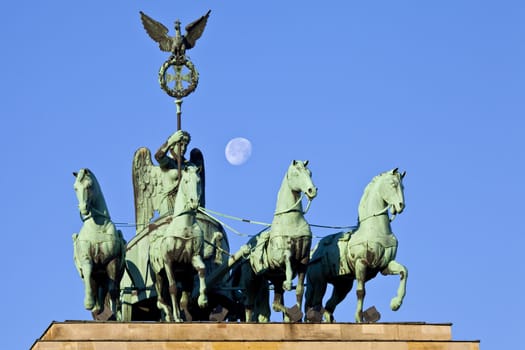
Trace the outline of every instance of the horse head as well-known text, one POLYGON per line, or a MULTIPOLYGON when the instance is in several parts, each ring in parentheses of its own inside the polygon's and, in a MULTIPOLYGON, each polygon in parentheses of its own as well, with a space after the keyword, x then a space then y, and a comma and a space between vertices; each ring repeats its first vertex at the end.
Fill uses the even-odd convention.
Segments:
MULTIPOLYGON (((200 168, 193 166, 189 166, 181 171, 181 180, 179 190, 177 195, 177 199, 180 200, 181 205, 178 206, 181 212, 195 211, 199 205, 201 193, 200 176, 199 177, 200 168)), ((175 206, 177 209, 177 202, 175 206)))
POLYGON ((311 200, 316 197, 317 193, 317 189, 312 181, 312 175, 311 171, 307 168, 308 160, 304 161, 294 160, 293 161, 288 170, 287 175, 288 184, 293 191, 305 193, 309 200, 311 200))
POLYGON ((401 213, 405 209, 404 191, 404 187, 402 181, 407 172, 399 173, 398 168, 392 170, 387 172, 381 177, 382 179, 380 187, 383 200, 391 207, 391 213, 394 215, 401 213))
POLYGON ((76 172, 72 172, 75 177, 74 189, 77 197, 79 210, 82 216, 87 216, 91 213, 92 199, 92 188, 93 182, 90 170, 86 168, 81 168, 78 173, 76 172))

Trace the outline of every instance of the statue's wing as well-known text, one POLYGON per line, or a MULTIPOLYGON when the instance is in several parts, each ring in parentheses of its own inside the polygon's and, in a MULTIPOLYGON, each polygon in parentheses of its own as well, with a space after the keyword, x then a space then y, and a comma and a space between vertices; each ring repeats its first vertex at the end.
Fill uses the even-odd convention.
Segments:
POLYGON ((134 155, 132 172, 134 192, 136 225, 137 233, 149 224, 154 215, 154 211, 158 208, 158 204, 159 192, 162 190, 157 167, 152 164, 151 153, 149 149, 142 147, 137 150, 134 155))
POLYGON ((168 36, 168 29, 164 25, 148 16, 140 10, 141 19, 143 26, 147 33, 152 39, 158 43, 161 50, 171 52, 171 46, 172 38, 168 36))
POLYGON ((208 18, 210 14, 211 10, 209 10, 206 14, 193 22, 189 24, 185 27, 186 31, 185 38, 185 48, 190 49, 194 47, 196 42, 201 36, 205 28, 208 18))
POLYGON ((205 173, 204 160, 202 152, 197 148, 193 148, 190 153, 190 162, 200 168, 200 172, 199 173, 201 181, 201 189, 200 206, 205 207, 205 173))

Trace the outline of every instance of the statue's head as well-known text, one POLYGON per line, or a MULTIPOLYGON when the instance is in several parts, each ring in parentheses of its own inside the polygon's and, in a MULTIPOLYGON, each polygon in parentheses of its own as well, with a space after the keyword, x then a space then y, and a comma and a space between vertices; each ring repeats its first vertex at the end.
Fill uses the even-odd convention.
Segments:
POLYGON ((180 35, 181 31, 180 33, 181 26, 181 22, 177 19, 175 22, 175 30, 178 35, 180 35))
POLYGON ((183 155, 186 153, 188 144, 190 143, 191 139, 190 134, 184 131, 181 133, 183 133, 182 137, 179 142, 173 145, 171 151, 174 158, 177 157, 174 155, 179 154, 179 147, 180 149, 180 154, 183 155))
POLYGON ((191 137, 189 133, 185 131, 183 131, 183 135, 180 142, 182 143, 189 144, 191 140, 191 137))

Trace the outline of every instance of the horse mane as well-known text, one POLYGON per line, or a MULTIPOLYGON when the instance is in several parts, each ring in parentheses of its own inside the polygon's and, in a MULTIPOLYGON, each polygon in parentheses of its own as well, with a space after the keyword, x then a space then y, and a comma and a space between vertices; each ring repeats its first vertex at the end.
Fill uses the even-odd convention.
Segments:
POLYGON ((372 179, 365 188, 359 204, 359 212, 362 207, 368 200, 368 198, 370 195, 372 187, 376 185, 380 178, 386 174, 391 173, 388 171, 386 171, 382 173, 373 177, 372 179))

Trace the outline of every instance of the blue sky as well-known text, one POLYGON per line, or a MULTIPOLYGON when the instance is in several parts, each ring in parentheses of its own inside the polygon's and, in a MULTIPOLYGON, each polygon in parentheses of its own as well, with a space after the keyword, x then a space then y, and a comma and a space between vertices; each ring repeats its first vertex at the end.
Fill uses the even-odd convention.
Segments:
MULTIPOLYGON (((3 188, 1 210, 4 248, 0 261, 5 286, 0 291, 3 308, 0 316, 6 349, 27 349, 53 320, 87 320, 91 315, 83 309, 83 288, 73 263, 72 234, 81 228, 71 172, 87 166, 97 174, 114 221, 131 223, 134 219, 131 164, 134 151, 142 145, 154 150, 176 129, 175 104, 157 85, 157 71, 167 57, 145 33, 139 19, 140 10, 169 26, 178 17, 184 25, 212 9, 206 30, 189 55, 201 74, 198 89, 184 101, 182 126, 192 134, 192 146, 201 148, 206 158, 206 206, 217 211, 261 221, 271 221, 279 185, 291 159, 308 159, 319 192, 307 216, 310 223, 325 225, 354 225, 362 191, 375 174, 397 167, 408 172, 404 182, 407 208, 392 224, 399 241, 397 260, 409 268, 408 292, 403 305, 396 313, 387 307, 397 287, 398 277, 379 277, 367 284, 366 306, 376 305, 384 322, 452 322, 454 340, 480 339, 483 350, 509 348, 521 341, 523 300, 522 255, 525 241, 522 208, 524 196, 525 36, 525 3, 518 1, 349 1, 345 2, 263 1, 103 1, 77 2, 59 1, 20 1, 4 4, 4 19, 0 24, 2 45, 0 91, 0 145, 5 154, 0 179, 3 188), (253 144, 252 158, 242 166, 232 166, 224 159, 224 147, 232 137, 247 137, 253 144)), ((352 292, 334 313, 338 321, 352 322, 356 295, 352 292)), ((233 222, 237 229, 252 235, 260 228, 233 222)), ((230 233, 231 247, 236 250, 246 239, 230 233)), ((135 234, 132 228, 122 228, 128 241, 135 234)), ((315 229, 315 236, 323 236, 333 231, 315 229)))

